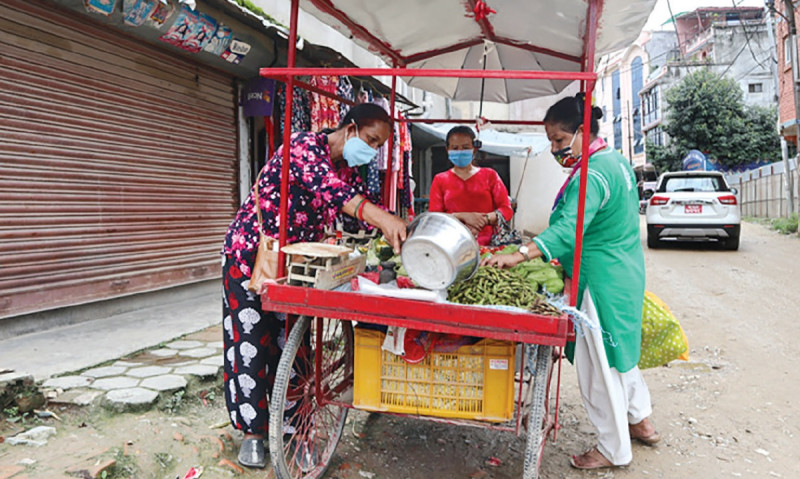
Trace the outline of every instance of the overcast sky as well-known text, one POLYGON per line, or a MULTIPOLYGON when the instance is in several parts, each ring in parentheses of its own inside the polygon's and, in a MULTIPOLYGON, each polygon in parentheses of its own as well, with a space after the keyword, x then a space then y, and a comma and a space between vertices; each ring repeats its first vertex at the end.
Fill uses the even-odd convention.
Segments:
MULTIPOLYGON (((730 0, 669 0, 672 10, 675 15, 679 14, 680 12, 691 11, 701 7, 730 7, 734 3, 730 0)), ((667 0, 657 0, 653 11, 645 27, 646 30, 657 30, 662 28, 661 25, 670 18, 667 0)), ((735 0, 738 6, 753 6, 764 7, 764 0, 735 0)))

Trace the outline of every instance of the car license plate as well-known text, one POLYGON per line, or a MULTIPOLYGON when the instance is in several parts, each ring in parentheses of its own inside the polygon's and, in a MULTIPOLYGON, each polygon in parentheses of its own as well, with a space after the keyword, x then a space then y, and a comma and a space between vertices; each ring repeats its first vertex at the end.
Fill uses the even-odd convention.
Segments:
POLYGON ((687 214, 698 214, 702 213, 702 209, 703 205, 699 204, 693 204, 689 205, 685 205, 684 208, 684 213, 687 214))

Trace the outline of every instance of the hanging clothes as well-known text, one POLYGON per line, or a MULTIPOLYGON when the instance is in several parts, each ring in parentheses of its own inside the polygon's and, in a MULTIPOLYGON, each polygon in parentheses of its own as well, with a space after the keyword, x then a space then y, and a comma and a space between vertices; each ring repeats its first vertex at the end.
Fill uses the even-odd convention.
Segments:
MULTIPOLYGON (((356 100, 353 86, 348 77, 346 76, 341 76, 337 85, 336 94, 340 97, 352 101, 356 100)), ((338 107, 340 122, 350 110, 351 106, 344 102, 340 102, 338 107)))
POLYGON ((410 209, 413 207, 413 192, 410 185, 411 157, 411 151, 403 151, 403 170, 405 173, 402 177, 402 190, 400 200, 402 207, 410 209))
MULTIPOLYGON (((340 121, 339 108, 339 102, 333 98, 312 92, 311 95, 311 131, 320 131, 326 128, 330 128, 334 129, 338 127, 340 121)), ((310 83, 313 86, 332 94, 336 94, 339 81, 337 76, 316 76, 311 78, 310 83)))
MULTIPOLYGON (((292 124, 291 128, 292 133, 311 130, 311 99, 308 91, 299 87, 294 86, 293 99, 292 124)), ((276 148, 282 142, 286 105, 286 84, 278 81, 276 90, 275 121, 278 131, 276 148)))
MULTIPOLYGON (((378 149, 378 153, 376 157, 378 168, 382 171, 387 170, 388 148, 388 141, 378 149)), ((378 96, 373 99, 371 102, 381 107, 388 113, 391 115, 389 108, 389 103, 384 97, 378 96)))

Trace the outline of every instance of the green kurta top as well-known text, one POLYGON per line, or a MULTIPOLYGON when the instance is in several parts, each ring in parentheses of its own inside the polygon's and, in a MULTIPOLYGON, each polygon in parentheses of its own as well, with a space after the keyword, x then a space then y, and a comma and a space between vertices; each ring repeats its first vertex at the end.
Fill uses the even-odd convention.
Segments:
MULTIPOLYGON (((585 288, 589 287, 598 312, 600 325, 609 334, 615 346, 607 338, 604 343, 609 365, 623 373, 638 365, 641 348, 641 322, 645 283, 644 259, 639 230, 638 195, 634 174, 627 160, 617 152, 608 147, 590 155, 585 210, 584 237, 578 299, 580 308, 585 288)), ((572 278, 580 181, 580 177, 577 173, 570 181, 551 215, 548 228, 533 240, 548 260, 558 258, 568 275, 572 278)), ((567 352, 571 360, 575 343, 568 345, 567 352)))

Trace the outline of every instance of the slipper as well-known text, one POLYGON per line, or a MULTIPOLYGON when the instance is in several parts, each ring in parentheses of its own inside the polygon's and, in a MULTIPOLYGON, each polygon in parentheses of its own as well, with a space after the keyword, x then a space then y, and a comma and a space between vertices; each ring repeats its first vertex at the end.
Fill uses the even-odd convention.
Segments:
POLYGON ((629 425, 629 434, 631 439, 638 441, 644 445, 653 446, 658 443, 661 439, 660 435, 654 428, 652 433, 646 436, 639 434, 640 435, 634 434, 634 425, 629 425))
POLYGON ((264 439, 255 438, 243 439, 238 456, 238 461, 241 465, 252 468, 266 468, 266 455, 263 440, 264 439))
POLYGON ((657 431, 648 436, 635 436, 631 435, 631 439, 638 441, 644 445, 653 446, 657 444, 661 439, 660 435, 657 431))
POLYGON ((570 459, 570 465, 576 469, 587 470, 592 470, 609 468, 620 467, 613 464, 598 451, 597 447, 593 447, 579 456, 573 455, 570 459))

